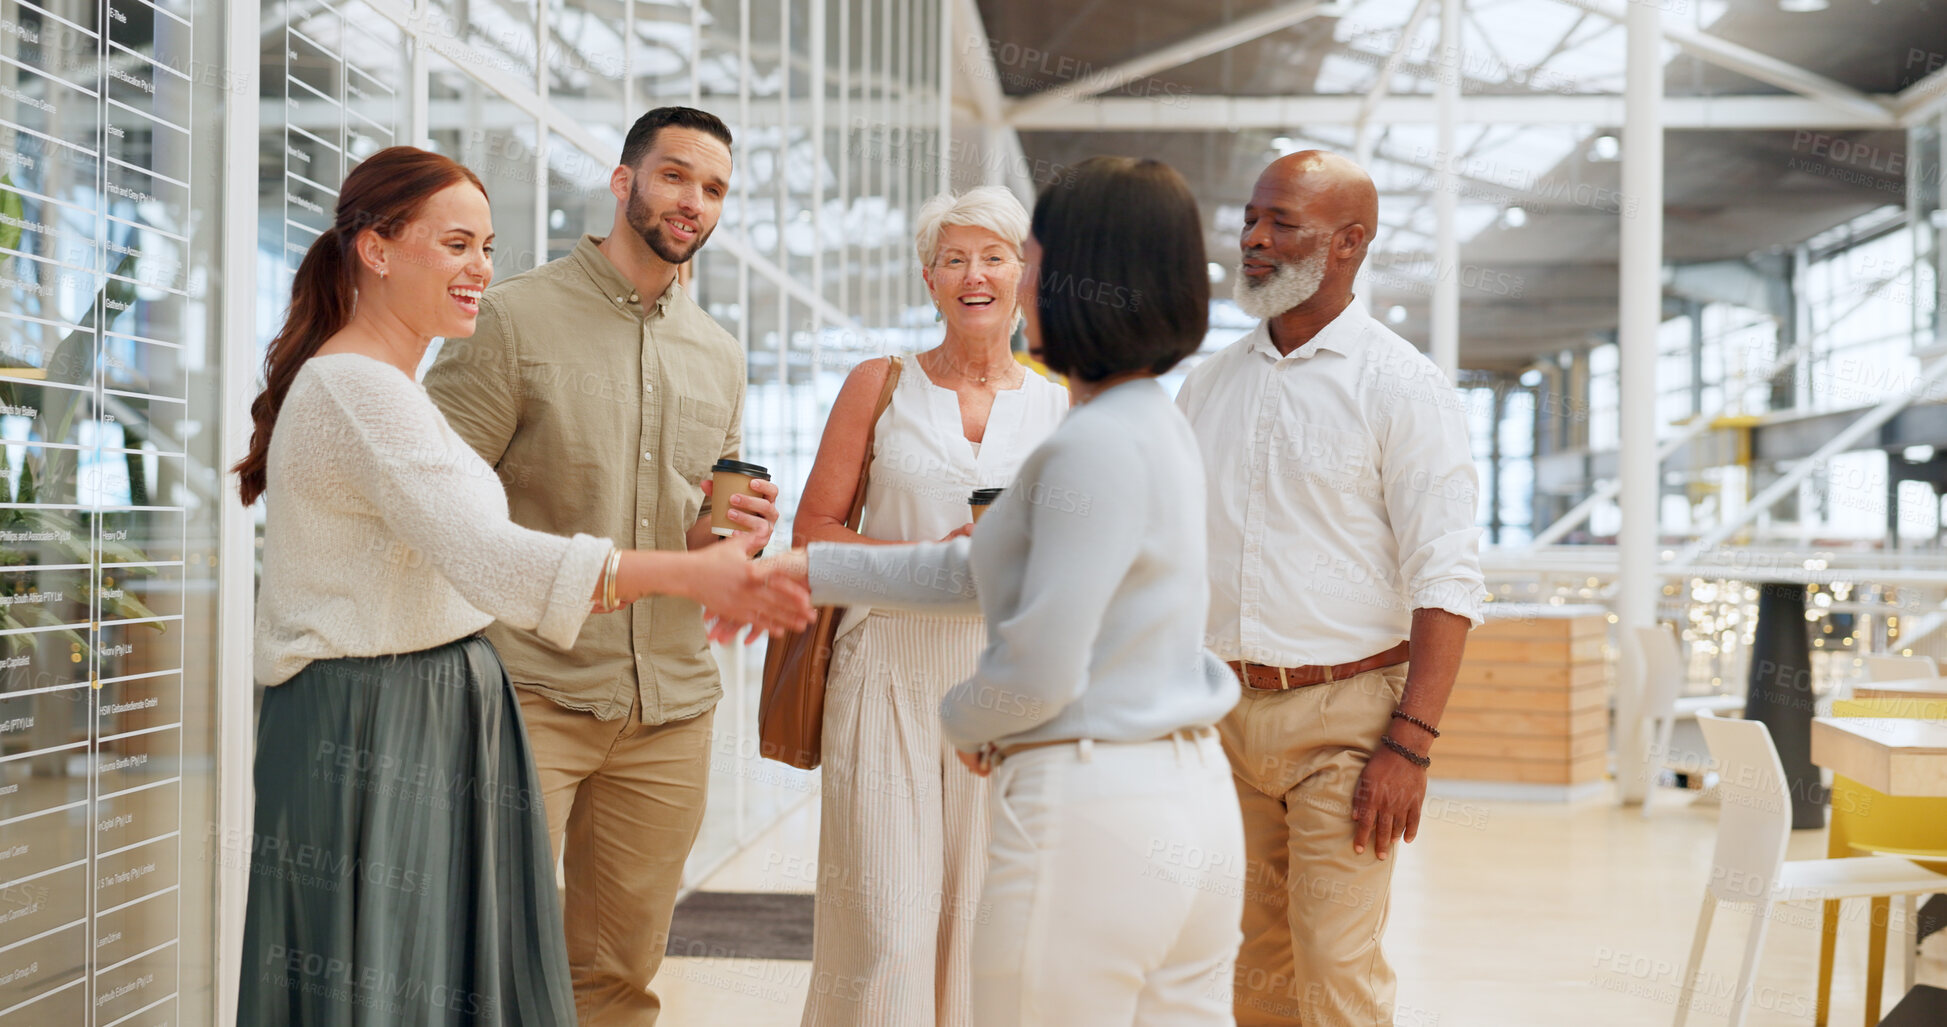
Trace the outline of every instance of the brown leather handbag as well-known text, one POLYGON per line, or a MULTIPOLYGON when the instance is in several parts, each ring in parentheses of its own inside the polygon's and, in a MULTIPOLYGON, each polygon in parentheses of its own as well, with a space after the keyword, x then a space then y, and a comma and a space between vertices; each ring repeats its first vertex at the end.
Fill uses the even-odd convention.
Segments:
MULTIPOLYGON (((822 754, 822 725, 828 673, 837 629, 846 608, 820 608, 810 628, 772 639, 767 648, 758 716, 761 756, 805 770, 818 768, 822 754)), ((856 532, 861 524, 878 421, 888 407, 902 370, 902 359, 892 355, 886 380, 878 397, 868 432, 866 453, 845 527, 856 532)))

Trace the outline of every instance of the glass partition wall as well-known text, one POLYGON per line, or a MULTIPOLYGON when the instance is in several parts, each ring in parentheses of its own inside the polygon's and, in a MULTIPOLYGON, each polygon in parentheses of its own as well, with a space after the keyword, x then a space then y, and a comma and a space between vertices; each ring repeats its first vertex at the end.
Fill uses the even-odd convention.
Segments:
POLYGON ((210 1022, 215 1016, 215 885, 225 855, 217 839, 219 661, 227 634, 249 628, 220 622, 218 528, 228 496, 222 466, 223 357, 213 327, 219 320, 220 150, 197 142, 220 136, 227 81, 219 72, 226 11, 208 0, 5 0, 0 3, 0 1025, 210 1022))
MULTIPOLYGON (((860 359, 907 345, 914 328, 933 324, 910 244, 910 215, 939 181, 939 4, 889 0, 434 0, 413 5, 356 0, 270 4, 262 7, 256 332, 261 345, 275 329, 297 263, 328 217, 342 173, 385 144, 416 143, 452 156, 480 174, 493 201, 497 278, 567 254, 583 234, 606 234, 615 211, 607 180, 629 126, 644 110, 667 104, 697 105, 723 118, 735 135, 733 180, 721 223, 688 272, 691 293, 747 349, 750 385, 745 415, 746 458, 770 467, 793 510, 827 412, 845 372, 860 359)), ((716 720, 709 813, 690 865, 691 884, 816 787, 816 778, 759 760, 754 732, 762 646, 720 650, 727 691, 716 720)))
MULTIPOLYGON (((842 374, 861 358, 904 347, 932 323, 910 248, 910 214, 939 181, 939 5, 898 0, 294 0, 245 6, 202 0, 0 0, 0 1022, 0 1026, 226 1023, 233 1004, 242 886, 249 863, 251 527, 262 514, 239 507, 223 473, 248 437, 247 403, 303 253, 327 224, 345 173, 382 146, 409 142, 446 152, 479 172, 493 197, 501 277, 566 254, 582 234, 607 232, 614 207, 606 182, 629 123, 652 105, 694 103, 722 116, 736 134, 734 188, 719 228, 689 273, 692 293, 750 352, 745 456, 771 467, 792 509, 842 374)), ((754 737, 760 647, 722 651, 727 693, 717 723, 710 809, 689 869, 692 884, 816 786, 814 777, 760 761, 754 737)))

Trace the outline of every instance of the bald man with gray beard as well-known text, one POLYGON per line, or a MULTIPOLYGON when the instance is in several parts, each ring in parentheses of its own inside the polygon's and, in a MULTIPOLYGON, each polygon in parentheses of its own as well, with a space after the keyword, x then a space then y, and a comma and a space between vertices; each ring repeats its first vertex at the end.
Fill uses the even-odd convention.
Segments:
POLYGON ((1394 856, 1417 832, 1431 752, 1470 628, 1480 623, 1484 582, 1478 565, 1477 484, 1460 398, 1436 365, 1356 303, 1352 287, 1377 223, 1377 195, 1369 176, 1350 160, 1321 150, 1281 157, 1262 173, 1246 208, 1235 300, 1262 323, 1191 372, 1176 400, 1195 430, 1207 473, 1211 606, 1205 644, 1231 665, 1243 684, 1241 701, 1219 726, 1243 813, 1248 859, 1242 946, 1235 973, 1235 1014, 1239 1026, 1370 1027, 1394 1023, 1396 979, 1381 950, 1394 856))

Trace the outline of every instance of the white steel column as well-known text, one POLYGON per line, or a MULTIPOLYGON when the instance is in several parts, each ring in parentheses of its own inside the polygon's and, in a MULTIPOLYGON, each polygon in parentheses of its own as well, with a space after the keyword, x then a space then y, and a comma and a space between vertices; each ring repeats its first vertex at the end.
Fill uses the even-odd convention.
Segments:
MULTIPOLYGON (((218 494, 218 552, 212 556, 217 582, 218 682, 215 713, 216 797, 214 863, 213 959, 216 971, 215 1022, 235 1023, 248 880, 254 751, 254 682, 251 651, 254 614, 255 514, 235 499, 235 478, 225 471, 218 494)), ((247 77, 248 88, 223 91, 222 138, 217 157, 223 212, 216 263, 221 282, 220 330, 215 335, 220 371, 220 468, 228 469, 246 454, 253 425, 249 409, 257 389, 257 360, 255 319, 260 105, 255 73, 261 61, 259 4, 232 4, 224 10, 223 66, 247 77)))
MULTIPOLYGON (((811 0, 810 48, 812 63, 810 92, 812 173, 810 209, 812 229, 811 269, 812 291, 825 298, 824 264, 826 231, 824 216, 824 170, 830 155, 827 138, 827 13, 826 0, 811 0)), ((823 330, 817 312, 813 311, 809 321, 808 383, 815 406, 823 330)))
POLYGON ((1363 167, 1368 167, 1372 161, 1377 136, 1371 123, 1372 111, 1390 95, 1391 83, 1412 47, 1422 23, 1432 10, 1434 0, 1417 0, 1415 7, 1403 27, 1397 45, 1380 68, 1375 82, 1360 103, 1356 120, 1354 148, 1357 162, 1363 167))
MULTIPOLYGON (((787 276, 791 273, 788 234, 793 221, 789 206, 790 196, 789 172, 793 128, 791 98, 791 0, 776 0, 779 28, 778 46, 783 85, 779 90, 776 157, 773 172, 775 188, 776 264, 787 276)), ((791 403, 789 388, 790 295, 780 288, 777 295, 777 337, 776 345, 778 400, 777 407, 777 429, 786 438, 790 437, 791 403)), ((743 723, 742 682, 740 677, 736 712, 740 729, 743 723)), ((740 813, 743 789, 740 775, 739 793, 740 813)))
MULTIPOLYGON (((548 262, 550 233, 549 213, 550 205, 548 172, 551 133, 546 119, 536 117, 532 122, 536 133, 531 163, 534 210, 532 221, 535 244, 534 267, 548 262)), ((563 0, 538 0, 535 13, 536 63, 534 89, 544 107, 548 103, 551 77, 548 62, 551 35, 549 19, 550 6, 563 0)))
MULTIPOLYGON (((1930 227, 1935 233, 1933 251, 1935 277, 1936 309, 1934 313, 1934 336, 1931 342, 1922 345, 1947 345, 1947 310, 1939 309, 1947 298, 1947 288, 1941 284, 1947 281, 1947 174, 1942 173, 1947 170, 1947 110, 1943 110, 1935 119, 1935 143, 1936 151, 1933 155, 1933 170, 1937 192, 1930 227)), ((1910 281, 1919 282, 1918 266, 1910 274, 1910 281)), ((1923 231, 1930 226, 1922 226, 1923 231)))
MULTIPOLYGON (((1656 339, 1661 312, 1662 219, 1663 214, 1662 39, 1659 8, 1653 4, 1629 4, 1626 20, 1627 42, 1620 254, 1619 325, 1621 527, 1618 536, 1618 590, 1615 610, 1622 639, 1639 627, 1653 626, 1656 618, 1659 496, 1655 430, 1656 339)), ((1624 673, 1617 694, 1616 765, 1623 803, 1641 803, 1648 792, 1647 740, 1641 728, 1643 694, 1640 674, 1624 673)), ((1634 653, 1634 645, 1624 645, 1625 654, 1634 653)))
MULTIPOLYGON (((737 194, 737 233, 750 247, 750 255, 756 255, 751 234, 749 175, 752 129, 750 119, 750 0, 739 0, 738 23, 738 115, 736 124, 734 166, 746 169, 745 174, 735 175, 737 194)), ((739 255, 737 271, 737 334, 740 350, 748 358, 751 343, 750 258, 739 255)))
POLYGON ((1438 125, 1438 158, 1434 200, 1436 216, 1435 282, 1432 294, 1430 356, 1451 383, 1457 380, 1459 320, 1459 263, 1456 219, 1457 187, 1455 168, 1458 159, 1456 134, 1461 70, 1460 27, 1462 0, 1443 0, 1436 89, 1438 125))
POLYGON ((937 192, 949 194, 952 190, 952 170, 951 149, 953 118, 953 95, 952 86, 956 63, 954 55, 953 0, 940 0, 937 10, 937 32, 938 60, 937 65, 938 145, 937 192))
POLYGON ((410 50, 408 88, 409 92, 408 117, 406 138, 421 148, 433 149, 430 135, 429 94, 430 73, 427 47, 414 25, 423 24, 425 0, 419 0, 413 7, 415 17, 412 24, 402 24, 400 28, 410 50))
POLYGON ((850 176, 856 136, 851 122, 851 93, 855 79, 851 63, 851 14, 856 0, 835 0, 838 4, 837 85, 838 101, 837 116, 839 147, 836 159, 837 173, 836 183, 839 218, 837 236, 837 309, 852 314, 850 286, 852 272, 853 234, 849 229, 852 223, 853 197, 850 176))
MULTIPOLYGON (((701 19, 703 0, 690 0, 690 26, 688 70, 690 94, 688 106, 701 107, 700 76, 699 69, 702 58, 702 23, 701 19)), ((632 124, 638 116, 631 107, 626 114, 632 124)), ((632 50, 636 43, 632 36, 630 43, 632 50)), ((633 8, 635 0, 629 0, 629 6, 633 8)), ((737 130, 742 131, 744 126, 739 125, 737 130)))

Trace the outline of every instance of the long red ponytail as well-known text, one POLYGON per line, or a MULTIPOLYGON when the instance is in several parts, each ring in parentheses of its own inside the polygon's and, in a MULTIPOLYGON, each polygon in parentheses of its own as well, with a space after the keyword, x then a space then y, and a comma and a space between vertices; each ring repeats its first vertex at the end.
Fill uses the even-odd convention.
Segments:
POLYGON ((396 238, 433 194, 464 181, 486 192, 475 173, 443 155, 413 147, 394 146, 368 156, 345 177, 334 214, 334 224, 311 244, 294 277, 290 305, 283 326, 267 347, 264 371, 265 387, 250 405, 254 426, 248 454, 235 466, 240 496, 246 505, 254 503, 267 487, 267 453, 278 413, 298 372, 326 341, 345 327, 352 317, 356 298, 355 245, 360 232, 369 229, 388 239, 396 238))

